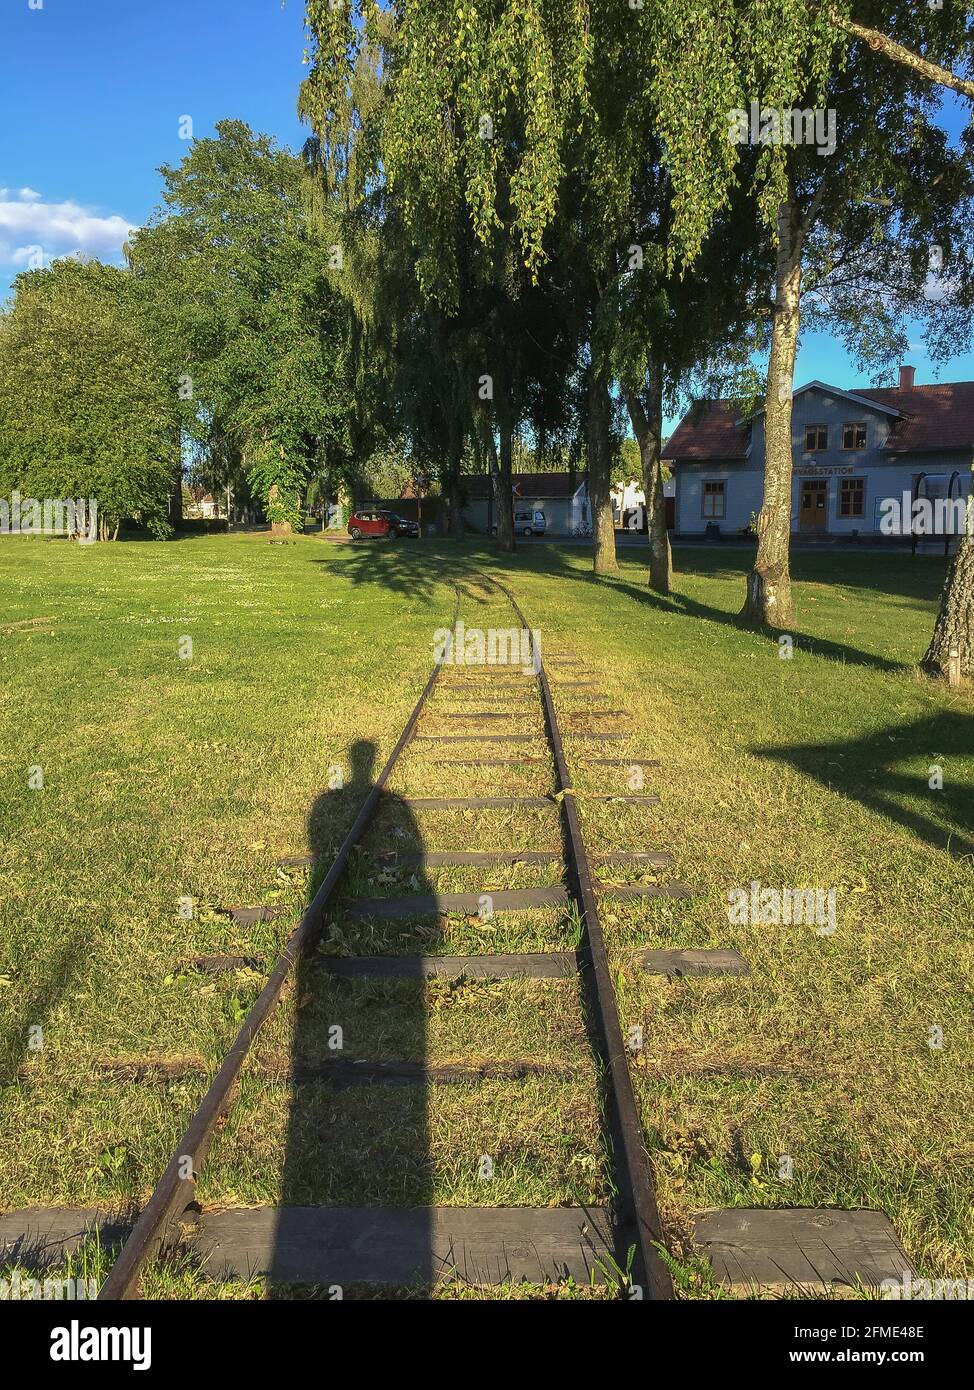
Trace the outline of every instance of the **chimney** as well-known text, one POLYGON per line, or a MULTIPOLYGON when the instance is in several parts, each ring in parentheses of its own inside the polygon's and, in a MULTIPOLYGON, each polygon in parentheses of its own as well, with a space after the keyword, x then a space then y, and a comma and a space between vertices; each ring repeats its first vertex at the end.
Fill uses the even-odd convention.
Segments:
POLYGON ((899 390, 909 390, 914 388, 915 367, 907 365, 901 365, 899 369, 899 390))

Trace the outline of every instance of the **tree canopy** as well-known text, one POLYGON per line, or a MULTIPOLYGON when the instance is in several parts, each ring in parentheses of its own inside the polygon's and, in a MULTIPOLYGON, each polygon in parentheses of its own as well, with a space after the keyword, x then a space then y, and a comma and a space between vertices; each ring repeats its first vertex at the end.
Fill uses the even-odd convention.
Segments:
POLYGON ((114 532, 123 519, 133 518, 160 537, 170 533, 170 497, 180 457, 175 393, 166 387, 158 346, 148 326, 147 303, 139 285, 125 271, 93 261, 68 258, 16 277, 12 306, 0 320, 0 489, 44 499, 96 499, 103 532, 114 532))
POLYGON ((321 466, 347 472, 349 389, 345 313, 333 279, 340 271, 337 253, 309 228, 304 198, 302 161, 239 121, 220 121, 214 138, 196 141, 179 166, 163 166, 164 206, 132 242, 131 265, 151 301, 173 393, 180 399, 183 426, 190 437, 209 444, 218 436, 226 438, 273 522, 297 524, 303 489, 321 466))

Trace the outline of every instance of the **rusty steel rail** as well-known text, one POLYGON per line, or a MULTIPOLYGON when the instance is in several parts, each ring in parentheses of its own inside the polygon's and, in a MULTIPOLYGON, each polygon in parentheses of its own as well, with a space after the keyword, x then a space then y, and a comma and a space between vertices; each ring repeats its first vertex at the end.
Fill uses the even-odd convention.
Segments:
MULTIPOLYGON (((253 1042, 279 998, 284 985, 300 957, 315 944, 321 931, 323 915, 352 851, 371 820, 388 781, 414 730, 440 675, 441 665, 437 663, 384 767, 369 792, 311 903, 307 906, 218 1071, 99 1292, 99 1300, 118 1300, 138 1297, 138 1284, 143 1264, 163 1246, 168 1230, 194 1201, 197 1176, 209 1150, 217 1124, 232 1102, 232 1091, 253 1042)), ((459 610, 459 594, 453 620, 459 610)))
MULTIPOLYGON (((554 702, 539 648, 535 656, 549 737, 554 755, 573 884, 582 910, 585 933, 583 954, 591 968, 596 1021, 606 1069, 610 1127, 615 1149, 618 1189, 615 1231, 620 1252, 635 1248, 631 1279, 656 1301, 675 1298, 671 1275, 656 1246, 662 1244, 662 1230, 654 1179, 646 1148, 622 1031, 587 851, 583 837, 554 702)), ((535 637, 513 595, 496 578, 492 581, 510 603, 522 626, 530 632, 533 651, 535 637)))

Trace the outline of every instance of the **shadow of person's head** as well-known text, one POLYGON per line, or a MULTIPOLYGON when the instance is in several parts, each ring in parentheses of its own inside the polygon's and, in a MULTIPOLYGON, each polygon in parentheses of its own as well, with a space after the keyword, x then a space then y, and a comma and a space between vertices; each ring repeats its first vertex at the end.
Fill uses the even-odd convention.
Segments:
POLYGON ((366 789, 372 785, 374 775, 377 751, 377 746, 373 741, 366 739, 359 739, 352 744, 349 753, 350 778, 348 784, 352 787, 366 789))
POLYGON ((377 752, 377 743, 368 739, 358 739, 350 746, 346 765, 334 764, 328 768, 328 785, 315 799, 308 820, 308 844, 311 851, 320 862, 325 855, 330 858, 348 829, 350 812, 358 808, 373 784, 377 752))

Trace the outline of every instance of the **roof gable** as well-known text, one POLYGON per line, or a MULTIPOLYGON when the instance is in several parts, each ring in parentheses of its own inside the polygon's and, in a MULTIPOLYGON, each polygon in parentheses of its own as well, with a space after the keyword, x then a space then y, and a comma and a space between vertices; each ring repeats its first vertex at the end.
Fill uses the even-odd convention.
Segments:
POLYGON ((891 416, 898 416, 901 412, 896 406, 868 399, 865 392, 849 392, 817 380, 813 380, 800 388, 793 393, 793 398, 815 389, 837 398, 842 399, 891 416))
MULTIPOLYGON (((883 447, 883 453, 915 453, 949 451, 974 452, 974 381, 891 388, 864 388, 851 393, 816 380, 796 390, 795 397, 815 389, 891 418, 889 432, 883 447)), ((761 416, 763 409, 747 420, 737 418, 731 400, 697 402, 686 414, 663 449, 663 458, 672 461, 743 460, 749 453, 750 419, 761 416)))
MULTIPOLYGON (((866 392, 849 392, 815 379, 795 390, 792 395, 793 399, 815 390, 842 400, 846 400, 869 409, 896 417, 900 412, 896 407, 866 399, 866 392)), ((748 420, 757 418, 765 413, 765 407, 761 406, 755 410, 748 420)))

